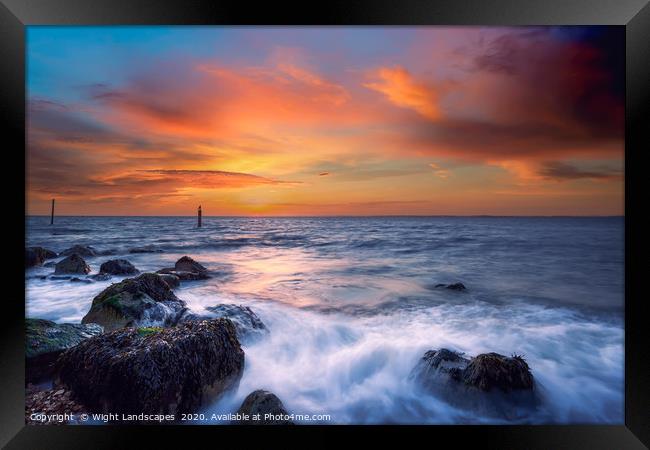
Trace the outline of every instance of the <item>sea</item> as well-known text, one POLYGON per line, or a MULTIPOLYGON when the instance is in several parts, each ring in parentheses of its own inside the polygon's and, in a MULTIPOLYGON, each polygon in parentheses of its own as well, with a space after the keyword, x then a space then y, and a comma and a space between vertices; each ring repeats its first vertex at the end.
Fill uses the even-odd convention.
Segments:
MULTIPOLYGON (((58 252, 77 244, 92 246, 108 255, 86 258, 94 274, 107 259, 126 258, 143 272, 169 267, 181 256, 190 255, 215 275, 208 280, 184 282, 175 292, 195 313, 205 313, 204 308, 223 303, 249 306, 271 330, 267 337, 245 345, 245 370, 237 390, 203 407, 200 423, 212 424, 209 415, 234 413, 248 393, 261 388, 275 393, 298 423, 341 424, 490 424, 515 423, 459 408, 419 388, 408 374, 427 350, 447 348, 473 356, 486 352, 522 355, 530 366, 542 399, 538 409, 516 423, 540 424, 624 424, 624 217, 203 217, 203 226, 198 229, 195 217, 56 217, 54 226, 43 215, 26 217, 26 245, 42 246, 58 252), (440 288, 435 285, 461 282, 466 286, 465 292, 440 288), (144 248, 148 253, 129 253, 135 247, 144 248)), ((78 324, 90 308, 93 297, 119 278, 88 283, 50 278, 54 267, 37 267, 26 270, 26 316, 78 324)))

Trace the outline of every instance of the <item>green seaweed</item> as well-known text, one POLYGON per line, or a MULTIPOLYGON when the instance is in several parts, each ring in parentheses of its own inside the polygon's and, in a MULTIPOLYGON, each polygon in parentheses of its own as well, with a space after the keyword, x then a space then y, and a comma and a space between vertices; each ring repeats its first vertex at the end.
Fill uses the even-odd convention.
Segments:
POLYGON ((141 327, 137 329, 138 334, 141 336, 146 336, 157 333, 163 330, 163 328, 161 327, 141 327))

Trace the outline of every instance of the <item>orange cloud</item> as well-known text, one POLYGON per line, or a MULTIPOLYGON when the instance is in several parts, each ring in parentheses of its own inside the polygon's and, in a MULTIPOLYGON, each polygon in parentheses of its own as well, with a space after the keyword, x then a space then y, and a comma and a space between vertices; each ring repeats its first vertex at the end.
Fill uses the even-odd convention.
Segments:
POLYGON ((438 120, 441 116, 437 95, 433 89, 422 83, 416 81, 407 70, 402 67, 396 67, 392 68, 381 68, 374 74, 379 80, 362 84, 368 88, 377 91, 385 95, 391 103, 399 107, 412 109, 430 120, 438 120))

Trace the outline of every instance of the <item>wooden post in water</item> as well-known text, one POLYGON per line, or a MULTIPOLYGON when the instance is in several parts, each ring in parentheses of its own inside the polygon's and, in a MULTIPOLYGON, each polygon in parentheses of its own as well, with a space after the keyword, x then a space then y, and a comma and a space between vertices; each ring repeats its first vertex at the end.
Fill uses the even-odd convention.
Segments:
POLYGON ((202 224, 202 212, 201 207, 199 204, 198 211, 198 228, 201 228, 202 224))
POLYGON ((55 199, 52 199, 51 208, 51 218, 50 225, 53 225, 54 221, 54 215, 55 199))

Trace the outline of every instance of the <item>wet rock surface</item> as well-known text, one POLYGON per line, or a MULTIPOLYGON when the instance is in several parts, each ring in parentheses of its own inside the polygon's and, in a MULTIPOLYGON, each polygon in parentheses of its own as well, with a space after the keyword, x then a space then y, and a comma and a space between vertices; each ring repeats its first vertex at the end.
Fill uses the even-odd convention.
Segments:
POLYGON ((175 295, 161 276, 151 273, 146 273, 134 278, 128 278, 118 283, 113 284, 96 296, 93 300, 90 311, 83 317, 82 323, 97 323, 101 325, 108 331, 130 326, 170 326, 176 324, 181 316, 187 309, 184 302, 175 295))
POLYGON ((188 312, 181 318, 181 322, 201 320, 212 318, 227 318, 232 321, 236 329, 237 335, 241 342, 247 343, 251 343, 269 334, 269 330, 251 308, 242 305, 224 304, 217 305, 204 308, 212 315, 198 315, 188 312))
POLYGON ((215 319, 181 324, 171 328, 126 328, 100 335, 87 340, 63 353, 57 361, 55 386, 71 390, 79 401, 99 412, 161 414, 175 414, 195 411, 202 405, 237 385, 244 369, 244 353, 239 344, 233 323, 226 319, 215 319))
POLYGON ((25 268, 43 265, 46 260, 49 259, 56 258, 57 256, 56 252, 47 249, 42 247, 27 247, 25 250, 25 268))
POLYGON ((180 286, 180 279, 177 275, 171 274, 166 274, 162 273, 164 274, 160 274, 160 276, 168 285, 171 289, 174 289, 180 286))
POLYGON ((131 263, 127 260, 123 259, 116 259, 107 261, 101 264, 100 269, 100 274, 123 275, 134 275, 139 273, 139 270, 131 263))
POLYGON ((427 390, 437 396, 457 407, 471 409, 485 415, 515 420, 533 411, 538 403, 533 376, 528 365, 522 357, 514 355, 510 357, 494 353, 480 354, 473 358, 469 358, 460 353, 445 349, 427 351, 412 371, 410 377, 427 390))
POLYGON ((232 423, 243 425, 293 425, 294 423, 288 419, 288 413, 281 401, 275 394, 264 390, 256 390, 248 395, 236 413, 248 416, 248 420, 241 420, 232 423), (260 420, 254 420, 252 416, 258 416, 260 420))
POLYGON ((160 274, 169 274, 177 276, 182 281, 196 281, 210 278, 208 271, 205 267, 188 256, 184 256, 178 260, 173 268, 164 268, 157 271, 160 274))
POLYGON ((86 274, 90 273, 91 269, 83 258, 83 257, 78 254, 74 253, 60 261, 55 265, 55 274, 86 274))
POLYGON ((96 324, 58 324, 48 320, 28 318, 25 322, 26 346, 25 350, 26 364, 26 382, 38 382, 53 376, 54 362, 63 351, 70 348, 91 337, 101 334, 103 331, 102 327, 96 324))
POLYGON ((97 251, 94 247, 88 246, 76 245, 61 252, 61 256, 69 256, 75 254, 84 257, 91 257, 99 255, 97 251))

